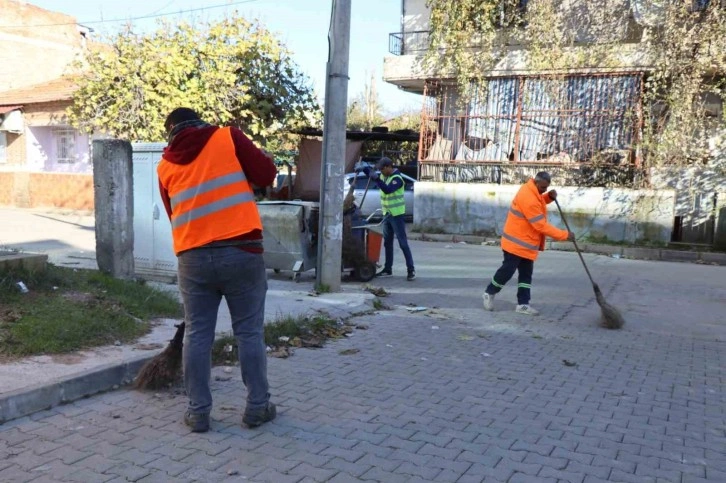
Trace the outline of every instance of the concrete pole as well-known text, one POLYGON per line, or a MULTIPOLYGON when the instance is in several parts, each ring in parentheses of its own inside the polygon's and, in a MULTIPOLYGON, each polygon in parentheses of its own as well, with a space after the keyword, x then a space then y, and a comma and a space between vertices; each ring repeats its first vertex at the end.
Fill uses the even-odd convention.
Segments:
POLYGON ((344 174, 346 147, 346 126, 351 10, 351 0, 333 0, 331 27, 329 38, 330 47, 327 71, 324 116, 320 204, 320 218, 318 242, 317 271, 317 284, 319 288, 325 288, 331 291, 339 291, 341 286, 343 219, 344 174))
POLYGON ((133 179, 132 148, 130 142, 118 140, 94 140, 92 144, 93 158, 94 198, 96 245, 96 256, 99 270, 116 278, 129 279, 134 278, 134 261, 133 252, 134 242, 133 219, 133 179))

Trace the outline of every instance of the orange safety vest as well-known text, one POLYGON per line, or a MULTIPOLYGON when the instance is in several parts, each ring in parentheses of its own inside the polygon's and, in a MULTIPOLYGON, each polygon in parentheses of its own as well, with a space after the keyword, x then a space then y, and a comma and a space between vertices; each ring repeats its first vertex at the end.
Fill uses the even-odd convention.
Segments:
POLYGON ((546 235, 562 242, 568 238, 568 232, 554 227, 547 222, 547 212, 546 205, 552 201, 549 196, 540 194, 533 179, 520 188, 511 205, 504 228, 501 240, 501 247, 505 251, 529 260, 536 260, 539 251, 544 251, 546 235))
POLYGON ((159 180, 168 192, 172 209, 171 219, 174 250, 177 255, 184 251, 206 245, 212 242, 234 238, 258 230, 263 230, 253 191, 244 173, 236 156, 230 128, 220 128, 211 137, 196 158, 190 163, 184 165, 172 163, 162 158, 157 168, 159 180))

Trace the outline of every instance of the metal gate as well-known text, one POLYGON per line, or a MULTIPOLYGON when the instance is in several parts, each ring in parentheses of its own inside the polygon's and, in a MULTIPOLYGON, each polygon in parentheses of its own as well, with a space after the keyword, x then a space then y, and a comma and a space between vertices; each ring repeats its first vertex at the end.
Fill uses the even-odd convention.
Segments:
POLYGON ((167 280, 176 278, 177 272, 177 258, 173 251, 171 225, 168 218, 159 192, 156 168, 161 158, 165 144, 159 143, 134 143, 133 148, 133 185, 134 207, 133 223, 134 233, 134 258, 136 274, 145 278, 167 280))

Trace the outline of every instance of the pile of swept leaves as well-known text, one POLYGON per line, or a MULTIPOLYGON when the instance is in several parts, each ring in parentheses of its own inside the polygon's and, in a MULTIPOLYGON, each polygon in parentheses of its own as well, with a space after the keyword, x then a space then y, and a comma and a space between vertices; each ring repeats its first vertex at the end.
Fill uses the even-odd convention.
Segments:
MULTIPOLYGON (((367 326, 344 321, 337 321, 323 314, 312 316, 289 316, 282 317, 271 323, 265 325, 265 342, 269 355, 273 357, 286 358, 292 355, 295 348, 321 348, 328 339, 338 339, 349 336, 356 329, 367 329, 367 326)), ((238 360, 238 352, 236 340, 231 334, 215 340, 213 351, 213 364, 218 365, 235 365, 238 360)))

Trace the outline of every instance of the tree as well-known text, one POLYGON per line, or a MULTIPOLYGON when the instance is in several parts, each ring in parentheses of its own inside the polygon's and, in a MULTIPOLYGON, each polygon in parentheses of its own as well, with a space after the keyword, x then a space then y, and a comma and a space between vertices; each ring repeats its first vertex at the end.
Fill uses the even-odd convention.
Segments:
POLYGON ((130 25, 100 48, 89 51, 84 63, 84 72, 69 111, 71 123, 84 132, 98 131, 133 141, 164 141, 163 123, 166 115, 175 107, 184 106, 196 109, 207 122, 240 127, 258 143, 278 145, 286 144, 286 132, 295 127, 314 124, 320 117, 320 111, 307 78, 301 73, 283 44, 260 24, 248 21, 235 13, 223 20, 195 25, 184 23, 161 23, 155 32, 143 35, 135 34, 130 25))
POLYGON ((364 85, 364 90, 348 105, 347 120, 347 125, 348 129, 369 131, 373 127, 381 125, 385 118, 381 112, 381 107, 376 88, 375 70, 373 71, 364 85))
POLYGON ((708 152, 706 138, 714 121, 703 100, 705 96, 714 96, 722 101, 726 98, 726 11, 721 0, 600 0, 596 2, 574 2, 569 0, 426 0, 430 11, 430 45, 423 64, 455 79, 466 98, 472 86, 486 85, 486 77, 497 64, 514 49, 522 49, 527 69, 553 73, 577 70, 629 67, 621 55, 633 14, 638 17, 642 32, 638 46, 645 54, 646 82, 643 119, 652 120, 644 125, 644 136, 640 142, 650 165, 672 164, 683 165, 704 159, 708 152))

